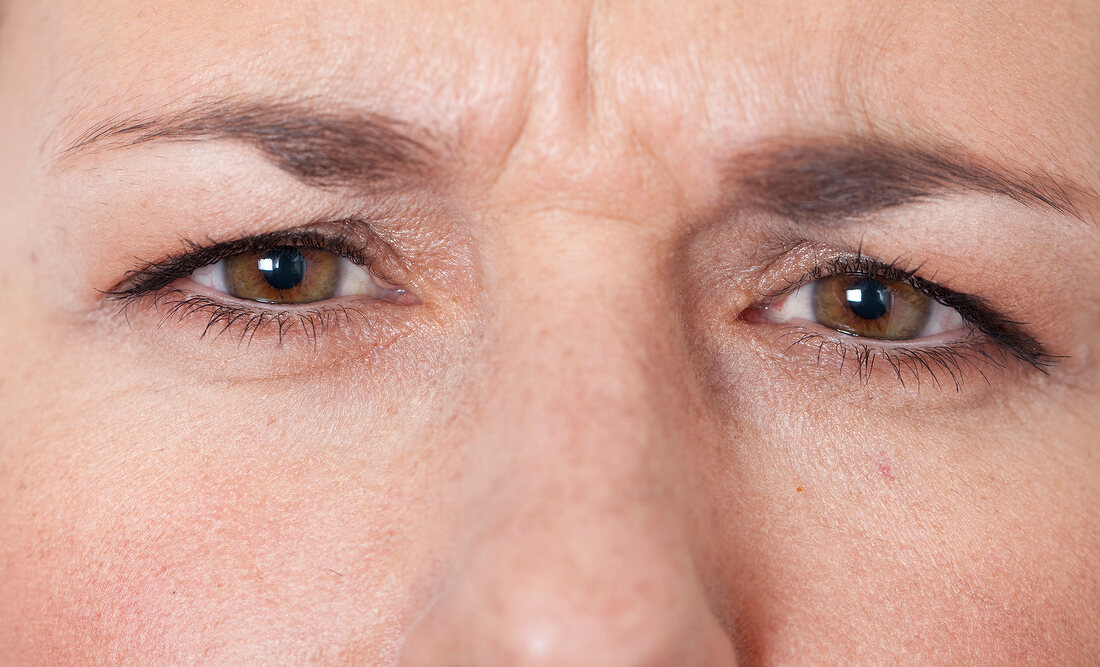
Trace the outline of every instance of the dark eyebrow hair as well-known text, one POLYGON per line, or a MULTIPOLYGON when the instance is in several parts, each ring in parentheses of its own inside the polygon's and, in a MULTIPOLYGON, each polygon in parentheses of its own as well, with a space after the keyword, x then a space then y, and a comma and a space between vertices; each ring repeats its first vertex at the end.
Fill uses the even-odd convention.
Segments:
MULTIPOLYGON (((1046 172, 1008 169, 950 144, 931 145, 856 135, 833 135, 766 139, 755 142, 730 161, 725 180, 730 193, 742 204, 797 221, 845 221, 886 209, 967 190, 1005 196, 1031 207, 1044 207, 1084 221, 1084 203, 1095 204, 1100 196, 1081 185, 1046 172)), ((125 148, 160 141, 234 140, 253 146, 284 171, 313 187, 370 190, 380 186, 428 178, 439 161, 441 141, 422 128, 379 114, 349 111, 318 103, 220 98, 200 101, 178 111, 110 118, 88 129, 58 153, 58 161, 96 150, 125 148)))
POLYGON ((90 128, 58 153, 59 162, 80 153, 131 147, 157 141, 233 140, 253 146, 277 166, 307 184, 315 187, 359 189, 377 187, 380 183, 427 177, 438 155, 429 145, 431 138, 425 130, 382 115, 319 108, 307 103, 249 101, 240 99, 206 100, 181 110, 155 115, 141 115, 109 119, 90 128))
POLYGON ((929 146, 857 136, 767 140, 754 144, 730 161, 726 182, 734 196, 742 204, 799 222, 813 221, 840 222, 879 211, 950 194, 969 191, 1006 196, 1026 206, 1046 208, 1083 220, 1083 202, 1096 203, 1100 196, 1081 185, 1042 171, 1013 170, 976 156, 960 148, 945 145, 929 146))

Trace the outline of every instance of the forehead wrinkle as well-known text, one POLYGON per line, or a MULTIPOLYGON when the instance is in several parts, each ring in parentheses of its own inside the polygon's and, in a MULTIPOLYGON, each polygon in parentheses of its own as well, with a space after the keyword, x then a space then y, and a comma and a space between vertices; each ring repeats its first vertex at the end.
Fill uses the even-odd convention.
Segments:
POLYGON ((870 105, 871 96, 881 96, 881 91, 872 82, 877 81, 877 75, 889 53, 899 27, 891 15, 882 8, 869 5, 864 12, 851 12, 836 44, 832 64, 831 79, 834 87, 831 98, 837 103, 832 117, 847 119, 847 125, 853 130, 857 129, 874 134, 880 123, 876 112, 870 105), (874 87, 868 91, 868 84, 874 87))

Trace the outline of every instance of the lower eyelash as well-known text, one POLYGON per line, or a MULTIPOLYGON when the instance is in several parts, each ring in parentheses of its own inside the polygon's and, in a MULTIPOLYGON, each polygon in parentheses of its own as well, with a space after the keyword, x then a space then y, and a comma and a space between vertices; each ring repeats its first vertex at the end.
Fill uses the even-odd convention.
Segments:
POLYGON ((355 307, 341 304, 291 309, 263 309, 230 305, 205 296, 178 289, 163 289, 151 295, 120 295, 115 298, 120 304, 116 313, 129 320, 128 309, 144 297, 152 297, 151 308, 164 310, 158 326, 171 322, 179 323, 192 316, 202 316, 208 320, 200 335, 200 340, 211 334, 216 339, 232 329, 239 329, 238 343, 250 345, 259 331, 276 327, 280 346, 285 338, 299 331, 312 346, 316 348, 317 340, 327 329, 358 317, 369 323, 369 319, 355 307))
MULTIPOLYGON (((904 387, 913 382, 918 389, 923 381, 930 379, 936 387, 951 386, 960 392, 964 380, 970 372, 976 373, 989 385, 986 369, 1001 370, 1005 368, 1012 352, 982 339, 974 331, 965 339, 948 344, 922 347, 898 346, 886 347, 871 343, 841 340, 824 333, 810 332, 798 327, 789 327, 781 336, 791 342, 784 348, 787 352, 797 347, 804 347, 815 353, 817 364, 825 366, 830 358, 834 360, 840 373, 849 368, 863 383, 869 382, 875 367, 888 368, 904 387)), ((1029 360, 1040 370, 1054 361, 1029 360)))

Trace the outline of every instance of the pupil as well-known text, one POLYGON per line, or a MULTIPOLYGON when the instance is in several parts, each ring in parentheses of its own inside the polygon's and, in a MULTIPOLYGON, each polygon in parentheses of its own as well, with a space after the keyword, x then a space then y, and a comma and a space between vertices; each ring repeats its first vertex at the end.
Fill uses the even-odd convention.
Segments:
POLYGON ((288 290, 298 285, 304 277, 306 266, 305 256, 296 248, 288 247, 281 247, 269 251, 261 257, 258 263, 258 269, 267 281, 273 288, 281 290, 288 290))
POLYGON ((891 294, 889 290, 882 282, 869 278, 863 278, 852 284, 845 291, 847 307, 857 316, 866 320, 874 320, 886 315, 891 305, 891 294))

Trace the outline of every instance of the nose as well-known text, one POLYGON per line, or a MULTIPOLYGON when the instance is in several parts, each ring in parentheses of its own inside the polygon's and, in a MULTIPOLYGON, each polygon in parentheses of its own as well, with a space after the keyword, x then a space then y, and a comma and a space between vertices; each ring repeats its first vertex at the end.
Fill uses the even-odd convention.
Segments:
POLYGON ((481 380, 471 384, 468 436, 459 446, 471 448, 463 536, 451 555, 439 592, 407 634, 401 665, 583 665, 597 667, 656 665, 736 665, 728 635, 709 607, 705 574, 696 569, 703 497, 692 478, 708 435, 677 321, 675 297, 652 286, 652 261, 640 246, 635 253, 620 245, 612 257, 590 256, 575 243, 545 238, 527 246, 543 249, 514 259, 519 265, 501 290, 481 380))

